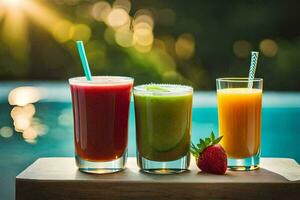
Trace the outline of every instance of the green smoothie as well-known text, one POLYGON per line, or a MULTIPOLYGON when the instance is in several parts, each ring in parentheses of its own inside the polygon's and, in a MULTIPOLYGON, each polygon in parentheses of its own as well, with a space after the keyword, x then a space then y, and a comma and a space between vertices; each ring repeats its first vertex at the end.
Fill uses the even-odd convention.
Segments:
POLYGON ((149 160, 156 161, 171 161, 179 159, 188 154, 190 146, 191 132, 192 97, 193 93, 193 89, 191 87, 179 85, 155 84, 151 84, 149 85, 142 85, 134 88, 134 98, 135 110, 136 126, 137 146, 139 155, 149 160))

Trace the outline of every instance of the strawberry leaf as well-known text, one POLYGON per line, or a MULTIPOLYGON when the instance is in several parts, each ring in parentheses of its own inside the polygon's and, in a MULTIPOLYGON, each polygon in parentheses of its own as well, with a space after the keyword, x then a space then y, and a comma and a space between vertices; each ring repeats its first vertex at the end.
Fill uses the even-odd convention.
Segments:
POLYGON ((198 159, 199 155, 208 147, 219 143, 223 137, 223 136, 216 138, 213 131, 212 131, 209 137, 202 139, 200 139, 198 144, 196 144, 196 145, 192 143, 190 149, 190 151, 195 158, 198 159))
POLYGON ((191 152, 193 156, 197 159, 198 158, 200 153, 199 154, 199 150, 192 142, 190 152, 191 152))
POLYGON ((215 136, 213 131, 212 130, 210 137, 211 141, 214 141, 215 140, 215 136))
POLYGON ((224 136, 221 136, 219 137, 213 141, 213 144, 218 144, 221 140, 223 137, 224 136))
POLYGON ((206 145, 205 141, 202 139, 200 139, 200 143, 202 147, 205 147, 206 145))
POLYGON ((205 142, 206 146, 210 145, 211 141, 211 139, 209 138, 205 138, 205 142))

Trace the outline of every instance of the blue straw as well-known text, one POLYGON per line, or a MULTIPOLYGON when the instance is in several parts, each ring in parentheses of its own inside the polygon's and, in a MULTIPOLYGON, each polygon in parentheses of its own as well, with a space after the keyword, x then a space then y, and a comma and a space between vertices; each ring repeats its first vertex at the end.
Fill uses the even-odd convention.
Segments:
POLYGON ((76 44, 77 44, 77 48, 79 53, 82 65, 84 72, 85 75, 87 80, 89 81, 93 80, 92 79, 91 71, 90 71, 88 62, 85 51, 83 42, 81 41, 77 41, 76 44))

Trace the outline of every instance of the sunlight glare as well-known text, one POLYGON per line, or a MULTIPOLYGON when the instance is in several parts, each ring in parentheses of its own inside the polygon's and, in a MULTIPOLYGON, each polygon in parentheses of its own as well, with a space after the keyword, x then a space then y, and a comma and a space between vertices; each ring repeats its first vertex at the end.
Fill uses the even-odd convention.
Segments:
POLYGON ((71 39, 70 32, 72 27, 72 23, 67 20, 59 20, 55 25, 52 32, 54 37, 58 42, 62 43, 66 42, 71 39))
MULTIPOLYGON (((2 17, 4 19, 2 31, 3 40, 7 45, 10 51, 15 58, 19 60, 24 60, 28 59, 30 47, 29 43, 27 31, 27 25, 25 17, 28 18, 35 23, 45 29, 48 33, 52 33, 55 39, 60 42, 64 42, 69 39, 65 32, 66 32, 66 28, 58 31, 57 23, 64 19, 56 12, 48 8, 44 5, 39 2, 30 0, 0 0, 0 21, 2 17)), ((18 73, 22 73, 22 70, 27 70, 25 69, 20 69, 18 73)), ((68 23, 72 23, 67 20, 64 20, 68 23)))
POLYGON ((2 0, 5 7, 6 6, 13 7, 17 7, 22 6, 22 4, 24 0, 2 0))
POLYGON ((7 6, 5 10, 4 19, 2 30, 2 39, 9 49, 11 53, 16 59, 20 60, 24 60, 27 58, 28 54, 29 44, 27 39, 27 22, 26 24, 24 13, 23 14, 22 9, 20 6, 10 7, 12 6, 7 6))
POLYGON ((10 105, 13 105, 24 106, 30 103, 34 103, 40 100, 42 95, 42 92, 37 88, 35 87, 26 86, 22 87, 18 87, 10 91, 9 95, 8 96, 8 101, 10 105))
POLYGON ((35 113, 35 108, 33 104, 29 104, 23 107, 19 106, 16 106, 12 109, 10 114, 11 114, 12 119, 16 119, 21 116, 26 117, 24 118, 29 118, 33 117, 33 116, 35 113))
POLYGON ((0 23, 2 19, 4 14, 4 8, 1 4, 1 1, 0 4, 0 23))
POLYGON ((34 140, 38 135, 37 131, 35 129, 31 127, 27 129, 23 132, 23 138, 27 140, 34 140))
POLYGON ((48 31, 48 32, 52 33, 54 28, 57 23, 63 19, 58 13, 52 10, 37 2, 34 2, 30 0, 26 0, 23 4, 24 9, 23 7, 25 13, 29 16, 31 20, 48 31))
POLYGON ((31 123, 31 118, 29 117, 23 116, 25 115, 19 115, 21 116, 17 116, 14 120, 14 126, 16 131, 18 132, 22 132, 28 128, 30 127, 31 123))

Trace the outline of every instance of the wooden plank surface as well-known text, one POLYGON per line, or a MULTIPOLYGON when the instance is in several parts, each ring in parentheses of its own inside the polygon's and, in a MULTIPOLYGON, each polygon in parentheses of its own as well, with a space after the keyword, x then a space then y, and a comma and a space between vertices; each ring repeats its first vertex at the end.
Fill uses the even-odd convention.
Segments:
POLYGON ((135 158, 129 158, 127 164, 127 168, 123 171, 119 173, 102 175, 95 175, 83 173, 78 171, 73 158, 42 158, 39 159, 16 177, 16 197, 18 200, 53 199, 91 199, 124 200, 122 199, 138 200, 191 199, 198 199, 202 198, 215 199, 287 199, 300 199, 300 181, 289 181, 288 179, 300 176, 300 167, 294 160, 281 158, 263 158, 261 161, 261 169, 255 171, 245 172, 238 172, 228 171, 226 175, 215 175, 200 172, 192 161, 190 170, 182 174, 168 175, 153 175, 141 173, 137 167, 135 158))

